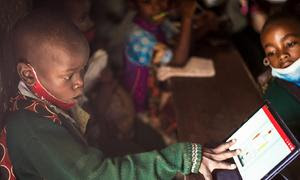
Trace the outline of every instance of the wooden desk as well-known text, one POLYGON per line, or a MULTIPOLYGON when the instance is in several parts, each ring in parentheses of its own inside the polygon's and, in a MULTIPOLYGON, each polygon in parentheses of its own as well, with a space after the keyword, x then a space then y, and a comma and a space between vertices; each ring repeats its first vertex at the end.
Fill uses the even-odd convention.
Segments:
MULTIPOLYGON (((218 145, 250 115, 263 101, 255 84, 247 70, 238 52, 232 47, 227 48, 221 47, 215 48, 203 46, 195 55, 213 59, 216 70, 216 76, 212 78, 175 78, 171 80, 171 87, 174 99, 174 104, 178 121, 178 131, 180 141, 189 141, 199 143, 203 145, 212 146, 218 145)), ((284 174, 295 179, 300 179, 298 172, 300 165, 300 157, 284 170, 284 174)), ((204 179, 201 175, 190 175, 185 179, 192 180, 204 179)))
POLYGON ((212 78, 175 78, 171 80, 171 89, 173 93, 175 110, 178 118, 178 131, 180 141, 190 141, 202 144, 202 145, 213 146, 221 142, 235 129, 263 102, 258 90, 239 54, 232 46, 226 47, 211 47, 203 46, 195 55, 199 56, 213 58, 216 71, 216 76, 212 78))

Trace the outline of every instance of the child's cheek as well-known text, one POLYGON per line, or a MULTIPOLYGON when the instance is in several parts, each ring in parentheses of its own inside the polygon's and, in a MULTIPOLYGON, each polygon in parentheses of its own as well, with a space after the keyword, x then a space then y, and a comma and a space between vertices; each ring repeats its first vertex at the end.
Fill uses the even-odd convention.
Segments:
POLYGON ((296 46, 298 47, 293 48, 293 49, 290 54, 291 54, 291 57, 293 61, 295 61, 299 59, 300 57, 300 45, 296 46))
POLYGON ((275 68, 281 68, 279 67, 280 65, 279 66, 280 62, 278 58, 274 59, 276 60, 271 60, 270 63, 271 66, 275 68))

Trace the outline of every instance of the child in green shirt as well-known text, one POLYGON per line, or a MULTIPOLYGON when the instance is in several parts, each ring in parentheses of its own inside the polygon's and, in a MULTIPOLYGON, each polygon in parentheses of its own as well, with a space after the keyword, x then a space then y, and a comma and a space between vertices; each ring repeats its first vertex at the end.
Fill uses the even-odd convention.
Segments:
MULTIPOLYGON (((261 42, 265 51, 266 57, 264 60, 264 64, 270 66, 272 71, 272 76, 274 77, 269 84, 265 94, 264 98, 271 102, 274 108, 286 123, 298 140, 300 137, 300 63, 300 21, 297 16, 292 16, 291 14, 283 13, 277 13, 268 19, 263 28, 261 35, 261 42)), ((298 179, 299 175, 300 159, 298 159, 281 173, 289 179, 298 179)))
POLYGON ((88 43, 81 33, 67 20, 48 11, 42 10, 37 10, 18 22, 12 33, 12 41, 16 66, 20 79, 17 95, 11 99, 9 111, 5 120, 5 126, 1 133, 0 140, 1 170, 1 179, 114 179, 171 179, 178 173, 186 174, 195 173, 202 173, 206 179, 211 179, 211 172, 215 169, 235 169, 235 165, 229 164, 222 161, 238 154, 238 150, 231 151, 227 150, 235 141, 225 143, 214 149, 202 148, 200 144, 190 143, 178 143, 159 151, 154 151, 114 158, 108 158, 99 150, 89 146, 78 127, 78 123, 69 115, 69 111, 77 102, 82 93, 83 87, 82 77, 89 55, 88 43))
POLYGON ((272 16, 266 23, 263 28, 261 35, 261 40, 266 56, 263 63, 270 66, 272 71, 272 75, 274 78, 271 82, 267 90, 266 89, 265 99, 269 100, 273 105, 275 109, 299 139, 300 135, 300 123, 299 119, 300 115, 300 60, 300 20, 295 16, 284 13, 280 13, 272 16))

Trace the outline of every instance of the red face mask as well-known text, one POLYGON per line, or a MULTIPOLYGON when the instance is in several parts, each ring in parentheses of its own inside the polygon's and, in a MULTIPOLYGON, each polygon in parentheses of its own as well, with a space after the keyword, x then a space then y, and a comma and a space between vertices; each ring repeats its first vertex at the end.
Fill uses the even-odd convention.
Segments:
POLYGON ((31 86, 29 86, 30 90, 37 96, 43 100, 46 100, 52 104, 55 105, 64 110, 68 110, 72 108, 75 104, 76 103, 67 103, 51 94, 40 82, 34 69, 29 63, 28 65, 32 70, 34 74, 36 80, 34 84, 31 86))

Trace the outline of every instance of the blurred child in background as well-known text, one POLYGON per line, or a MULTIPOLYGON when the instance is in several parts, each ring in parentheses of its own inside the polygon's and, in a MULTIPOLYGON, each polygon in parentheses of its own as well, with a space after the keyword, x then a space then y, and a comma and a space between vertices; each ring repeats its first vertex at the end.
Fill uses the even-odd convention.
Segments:
POLYGON ((169 46, 167 37, 170 37, 170 31, 165 28, 164 23, 167 15, 172 11, 169 0, 132 0, 137 10, 137 14, 133 21, 135 25, 129 35, 128 40, 125 46, 124 59, 125 64, 124 68, 123 83, 125 88, 132 96, 135 108, 138 113, 150 112, 151 120, 154 127, 159 127, 161 123, 157 116, 159 103, 161 97, 161 93, 158 87, 155 75, 155 71, 150 67, 154 64, 165 64, 169 63, 175 65, 184 65, 188 58, 191 33, 192 18, 196 8, 196 2, 192 0, 183 1, 178 5, 181 15, 181 29, 177 37, 177 41, 174 47, 169 46))

